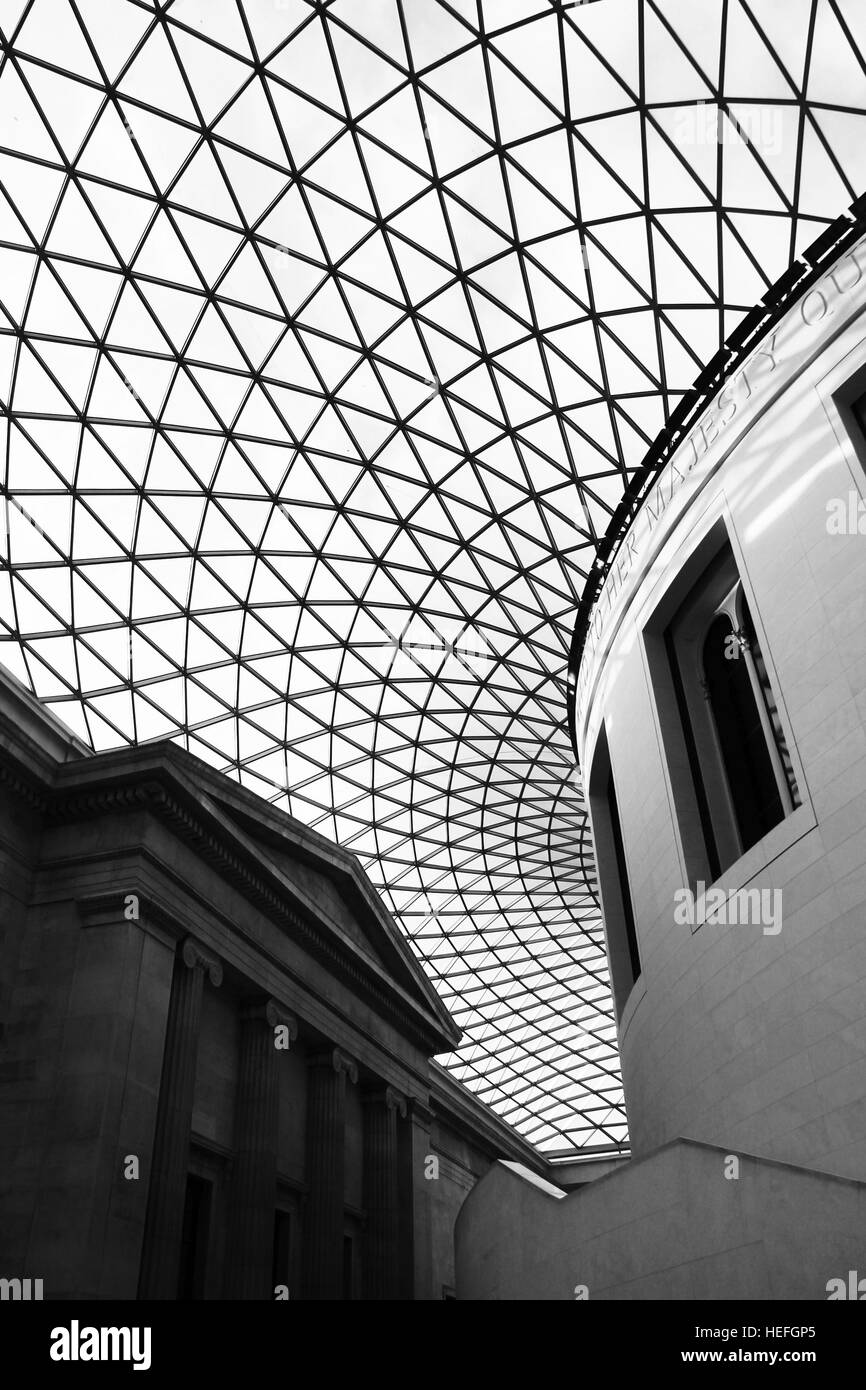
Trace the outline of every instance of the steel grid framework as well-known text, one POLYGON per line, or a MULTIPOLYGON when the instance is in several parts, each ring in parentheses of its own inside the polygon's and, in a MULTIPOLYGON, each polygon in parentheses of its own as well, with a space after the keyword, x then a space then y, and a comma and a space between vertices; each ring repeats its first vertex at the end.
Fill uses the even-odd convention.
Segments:
POLYGON ((866 14, 858 0, 321 0, 4 0, 0 16, 0 380, 4 517, 0 575, 0 658, 95 748, 171 738, 359 854, 465 1034, 448 1068, 546 1153, 626 1143, 613 1016, 582 796, 564 720, 568 649, 580 590, 625 487, 684 393, 754 302, 866 182, 866 14))

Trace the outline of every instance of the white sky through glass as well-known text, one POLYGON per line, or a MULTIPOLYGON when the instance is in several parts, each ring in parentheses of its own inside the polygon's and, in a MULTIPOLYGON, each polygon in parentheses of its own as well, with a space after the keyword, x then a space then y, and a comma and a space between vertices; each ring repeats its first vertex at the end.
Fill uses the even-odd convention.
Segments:
POLYGON ((666 417, 737 322, 818 232, 866 188, 866 10, 860 0, 615 0, 565 6, 544 0, 168 0, 2 0, 0 71, 0 658, 95 749, 170 738, 358 854, 465 1034, 448 1068, 546 1153, 626 1140, 612 1007, 581 792, 565 725, 565 672, 577 598, 612 511, 666 417))

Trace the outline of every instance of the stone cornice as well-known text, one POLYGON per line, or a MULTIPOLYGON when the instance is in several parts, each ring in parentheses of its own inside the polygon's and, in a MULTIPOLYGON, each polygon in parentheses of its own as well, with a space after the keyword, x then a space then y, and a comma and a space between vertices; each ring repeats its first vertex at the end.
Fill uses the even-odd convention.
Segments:
POLYGON ((306 1065, 311 1068, 322 1067, 333 1070, 336 1074, 345 1073, 348 1081, 357 1085, 359 1074, 357 1064, 354 1059, 337 1047, 327 1047, 308 1052, 306 1059, 306 1065))
POLYGON ((247 1000, 241 1007, 241 1020, 256 1019, 265 1023, 271 1031, 279 1027, 285 1028, 289 1043, 296 1041, 299 1034, 299 1024, 297 1016, 273 998, 258 998, 247 1000))
POLYGON ((270 918, 293 933, 302 945, 387 1015, 429 1055, 454 1048, 461 1035, 355 856, 233 783, 173 743, 161 743, 94 754, 9 673, 0 666, 0 782, 50 822, 62 823, 142 808, 160 817, 209 864, 270 918), (373 947, 366 951, 268 856, 268 845, 290 858, 313 864, 351 898, 351 909, 373 947))
POLYGON ((100 768, 97 758, 62 768, 56 787, 47 793, 43 809, 47 821, 56 824, 139 809, 157 816, 223 878, 339 976, 420 1045, 427 1055, 453 1047, 460 1034, 452 1027, 446 1031, 434 1014, 346 939, 337 937, 325 922, 301 906, 294 886, 240 837, 233 826, 209 815, 206 807, 192 801, 189 788, 179 782, 171 765, 135 756, 146 750, 129 750, 122 766, 100 768))
POLYGON ((363 1090, 361 1098, 363 1105, 383 1106, 388 1110, 396 1110, 402 1118, 406 1118, 407 1112, 407 1100, 397 1089, 390 1085, 380 1086, 368 1087, 363 1090))
POLYGON ((124 920, 133 920, 166 942, 175 942, 188 933, 189 924, 150 895, 137 887, 127 893, 126 889, 77 896, 75 900, 78 913, 85 927, 112 926, 124 920), (130 917, 127 912, 127 904, 130 898, 136 899, 136 916, 130 917))
POLYGON ((202 948, 200 944, 192 937, 188 935, 183 941, 181 948, 180 955, 184 965, 191 970, 201 968, 214 988, 220 987, 223 979, 223 971, 222 966, 218 959, 202 948))
POLYGON ((501 1119, 459 1082, 455 1080, 437 1063, 430 1062, 430 1106, 436 1119, 455 1130, 477 1147, 487 1150, 487 1157, 513 1159, 541 1176, 549 1177, 547 1163, 528 1141, 523 1140, 509 1124, 501 1119))
POLYGON ((433 1112, 429 1105, 417 1097, 409 1097, 407 1101, 407 1112, 409 1119, 419 1127, 429 1132, 435 1117, 433 1112))
POLYGON ((370 883, 356 855, 296 822, 251 792, 196 761, 195 778, 207 786, 208 792, 230 818, 265 846, 309 864, 329 877, 350 900, 357 917, 376 931, 376 947, 383 952, 386 965, 395 966, 416 976, 416 985, 427 997, 427 1004, 446 1026, 454 1027, 432 985, 422 973, 418 975, 418 965, 412 951, 383 902, 370 883))
POLYGON ((4 749, 0 748, 0 785, 6 786, 11 794, 29 804, 36 810, 42 812, 47 804, 47 795, 44 786, 9 757, 4 749))
MULTIPOLYGON (((403 935, 354 854, 332 842, 174 744, 162 742, 135 748, 124 748, 92 756, 84 770, 76 770, 75 779, 85 787, 113 777, 115 781, 140 779, 149 766, 160 780, 168 779, 200 817, 207 813, 218 822, 222 837, 227 833, 259 861, 271 850, 294 861, 308 864, 328 878, 348 901, 358 924, 373 943, 392 979, 410 976, 413 988, 445 1034, 451 1034, 450 1047, 459 1041, 460 1033, 403 935)), ((297 884, 291 884, 290 891, 303 896, 297 884)), ((67 769, 57 781, 69 780, 67 769)))

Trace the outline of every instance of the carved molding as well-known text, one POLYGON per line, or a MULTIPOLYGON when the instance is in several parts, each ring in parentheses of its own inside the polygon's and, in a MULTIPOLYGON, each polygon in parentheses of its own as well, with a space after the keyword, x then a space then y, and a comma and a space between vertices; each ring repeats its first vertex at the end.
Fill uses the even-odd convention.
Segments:
POLYGON ((260 1021, 272 1030, 279 1026, 287 1028, 289 1042, 295 1042, 299 1033, 299 1022, 297 1016, 273 998, 266 996, 257 996, 246 999, 240 1006, 240 1016, 242 1021, 253 1020, 260 1021))
POLYGON ((397 1110, 402 1118, 407 1118, 407 1102, 405 1097, 392 1086, 386 1085, 370 1089, 364 1092, 362 1096, 363 1103, 369 1105, 383 1105, 389 1110, 397 1110))
POLYGON ((435 1114, 428 1103, 417 1098, 410 1097, 408 1101, 408 1115, 411 1121, 424 1130, 429 1131, 435 1118, 435 1114))
POLYGON ((140 888, 137 883, 133 882, 119 890, 81 895, 75 898, 76 907, 84 927, 113 925, 129 921, 147 929, 160 928, 165 939, 184 937, 189 931, 189 923, 140 888), (137 913, 130 916, 127 907, 129 898, 137 899, 137 913))
POLYGON ((181 839, 192 846, 197 854, 265 914, 339 972, 422 1046, 422 1050, 441 1050, 442 1029, 432 1021, 426 1025, 379 982, 371 978, 369 971, 322 927, 287 905, 285 891, 267 881, 267 869, 257 870, 248 857, 227 847, 223 836, 210 831, 199 816, 184 806, 157 781, 150 779, 137 784, 99 786, 85 792, 67 793, 60 789, 50 800, 47 815, 55 823, 90 815, 147 807, 170 824, 181 839))
POLYGON ((208 952, 191 936, 187 936, 184 940, 181 949, 181 956, 184 963, 189 969, 202 968, 207 975, 213 987, 218 988, 222 984, 223 976, 223 969, 219 960, 208 952))
POLYGON ((396 1109, 402 1118, 406 1118, 407 1112, 407 1107, 405 1097, 398 1092, 395 1088, 388 1086, 385 1091, 384 1101, 388 1109, 396 1109))
POLYGON ((337 1073, 344 1072, 351 1084, 357 1084, 358 1078, 358 1070, 357 1063, 347 1054, 337 1047, 327 1047, 307 1053, 307 1066, 316 1067, 327 1067, 337 1073))
POLYGON ((358 1067, 354 1060, 338 1048, 333 1049, 333 1062, 334 1070, 339 1074, 342 1070, 346 1074, 349 1081, 353 1084, 357 1084, 358 1080, 358 1067))
POLYGON ((299 1023, 297 1017, 277 1001, 269 999, 265 1007, 266 1020, 271 1029, 281 1025, 287 1028, 290 1043, 297 1039, 299 1032, 299 1023))
POLYGON ((40 812, 44 812, 48 804, 48 798, 43 788, 22 773, 4 758, 0 763, 0 783, 8 787, 10 793, 23 800, 40 812))

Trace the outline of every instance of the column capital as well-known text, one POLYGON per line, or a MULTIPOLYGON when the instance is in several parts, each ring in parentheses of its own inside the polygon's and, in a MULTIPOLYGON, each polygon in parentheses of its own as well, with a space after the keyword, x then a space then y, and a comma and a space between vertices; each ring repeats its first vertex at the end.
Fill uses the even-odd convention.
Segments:
POLYGON ((273 998, 266 996, 253 996, 242 1001, 239 1013, 242 1021, 260 1021, 272 1030, 281 1025, 287 1029, 289 1041, 293 1042, 298 1038, 299 1026, 297 1017, 273 998))
POLYGON ((333 1051, 333 1065, 336 1072, 344 1071, 349 1081, 353 1084, 357 1084, 358 1080, 358 1070, 357 1065, 353 1059, 336 1047, 333 1051))
POLYGON ((367 1104, 382 1104, 389 1110, 397 1110, 403 1119, 407 1114, 407 1106, 405 1097, 393 1087, 388 1085, 369 1088, 362 1093, 362 1103, 367 1104))
POLYGON ((221 985, 223 977, 222 965, 217 958, 202 948, 198 942, 191 936, 187 936, 183 941, 181 953, 183 963, 190 969, 201 968, 207 975, 212 986, 217 988, 221 985))
POLYGON ((354 1084, 358 1082, 358 1070, 357 1065, 353 1059, 338 1048, 326 1048, 308 1053, 307 1058, 307 1066, 332 1068, 337 1074, 345 1072, 348 1080, 354 1084))
POLYGON ((279 1026, 285 1026, 288 1032, 289 1041, 293 1042, 297 1039, 299 1031, 299 1023, 297 1017, 277 1001, 269 998, 265 1005, 265 1016, 268 1026, 273 1029, 279 1026))
POLYGON ((434 1113, 427 1101, 411 1096, 408 1101, 408 1117, 424 1130, 429 1130, 434 1119, 434 1113))

